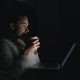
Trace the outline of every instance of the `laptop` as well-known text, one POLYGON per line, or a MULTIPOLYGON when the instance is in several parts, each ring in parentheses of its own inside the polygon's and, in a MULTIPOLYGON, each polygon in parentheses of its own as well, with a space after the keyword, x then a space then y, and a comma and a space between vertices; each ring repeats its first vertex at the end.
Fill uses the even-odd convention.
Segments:
POLYGON ((56 64, 48 63, 40 64, 42 65, 34 68, 36 69, 52 69, 59 70, 63 68, 68 60, 70 56, 73 52, 77 44, 78 43, 73 43, 71 47, 65 57, 62 61, 63 62, 56 64))

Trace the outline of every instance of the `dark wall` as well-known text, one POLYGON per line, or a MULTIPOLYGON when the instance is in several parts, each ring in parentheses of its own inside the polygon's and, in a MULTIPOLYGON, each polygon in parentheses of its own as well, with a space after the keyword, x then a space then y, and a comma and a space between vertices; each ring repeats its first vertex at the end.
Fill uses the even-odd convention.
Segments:
POLYGON ((37 15, 38 23, 37 21, 38 25, 38 30, 40 34, 41 44, 41 51, 43 51, 39 54, 42 54, 44 60, 47 61, 47 60, 52 61, 56 60, 56 58, 59 59, 57 57, 59 56, 57 56, 60 52, 60 48, 59 50, 60 42, 60 26, 59 21, 60 11, 60 7, 59 9, 60 5, 59 0, 54 1, 52 0, 47 1, 49 0, 38 0, 37 3, 37 15))
MULTIPOLYGON (((62 38, 64 42, 64 46, 67 47, 65 46, 69 47, 70 44, 74 42, 77 42, 79 45, 80 35, 80 15, 78 14, 80 14, 79 10, 80 6, 78 1, 67 0, 67 1, 62 0, 62 25, 61 30, 62 28, 62 34, 63 38, 62 38)), ((76 53, 76 55, 77 55, 77 54, 76 53)))
POLYGON ((77 1, 67 0, 69 1, 59 0, 54 1, 52 0, 38 0, 37 3, 37 9, 36 7, 37 12, 38 26, 38 30, 40 34, 41 44, 41 51, 40 55, 41 53, 43 57, 43 60, 48 61, 46 60, 51 61, 56 61, 58 62, 64 58, 71 46, 74 42, 79 42, 80 38, 79 36, 80 32, 79 29, 80 31, 80 27, 79 27, 80 25, 79 20, 80 22, 80 17, 79 13, 80 14, 79 10, 80 6, 79 7, 79 2, 77 1))

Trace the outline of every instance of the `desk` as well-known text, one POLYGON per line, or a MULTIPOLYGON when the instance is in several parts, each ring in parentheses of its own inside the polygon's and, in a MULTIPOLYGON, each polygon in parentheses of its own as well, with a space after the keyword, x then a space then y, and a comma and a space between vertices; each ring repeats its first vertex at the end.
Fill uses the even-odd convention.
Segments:
POLYGON ((25 69, 24 77, 23 75, 23 80, 59 80, 57 79, 59 74, 60 70, 53 69, 39 68, 34 68, 36 69, 31 68, 26 70, 25 69))

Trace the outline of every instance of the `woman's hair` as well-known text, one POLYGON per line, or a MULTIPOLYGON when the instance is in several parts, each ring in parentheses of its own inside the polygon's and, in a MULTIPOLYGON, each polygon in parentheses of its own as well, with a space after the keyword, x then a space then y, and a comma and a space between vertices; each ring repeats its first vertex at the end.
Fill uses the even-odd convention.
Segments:
POLYGON ((15 28, 17 23, 18 23, 19 20, 23 18, 27 18, 28 20, 28 16, 24 15, 19 15, 15 16, 7 17, 9 18, 9 22, 8 31, 9 33, 13 33, 14 31, 13 26, 15 28))
POLYGON ((16 24, 21 18, 26 17, 28 20, 28 16, 24 15, 19 15, 17 16, 11 16, 10 19, 9 23, 12 23, 16 24))

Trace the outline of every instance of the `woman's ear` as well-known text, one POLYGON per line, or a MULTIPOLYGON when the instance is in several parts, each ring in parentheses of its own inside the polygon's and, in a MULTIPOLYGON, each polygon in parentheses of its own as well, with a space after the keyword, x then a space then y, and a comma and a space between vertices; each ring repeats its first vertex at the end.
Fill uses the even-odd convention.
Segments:
POLYGON ((15 24, 14 23, 10 23, 10 30, 14 30, 15 28, 15 24))

